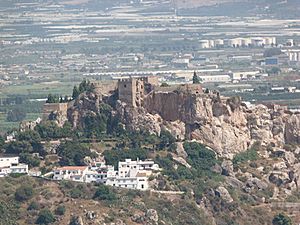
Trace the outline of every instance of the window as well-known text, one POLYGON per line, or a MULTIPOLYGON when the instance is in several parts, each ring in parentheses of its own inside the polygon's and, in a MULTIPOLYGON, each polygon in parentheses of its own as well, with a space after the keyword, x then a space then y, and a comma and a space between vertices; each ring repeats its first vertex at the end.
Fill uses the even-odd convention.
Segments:
POLYGON ((128 85, 124 84, 124 88, 128 87, 126 86, 128 85))
POLYGON ((144 185, 142 183, 141 188, 144 189, 144 185))

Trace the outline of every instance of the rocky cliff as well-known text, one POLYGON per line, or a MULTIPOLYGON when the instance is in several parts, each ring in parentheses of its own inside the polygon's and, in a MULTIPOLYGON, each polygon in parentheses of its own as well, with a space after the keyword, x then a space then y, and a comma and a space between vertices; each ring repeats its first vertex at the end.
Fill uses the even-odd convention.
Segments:
MULTIPOLYGON (((235 154, 247 150, 254 142, 260 142, 264 146, 270 145, 274 147, 282 147, 286 144, 300 143, 300 115, 291 113, 284 108, 277 106, 267 106, 263 105, 247 106, 241 102, 241 99, 237 97, 227 98, 219 96, 218 93, 197 94, 175 90, 170 92, 154 91, 147 95, 144 100, 144 106, 133 108, 117 100, 113 105, 113 115, 118 117, 127 129, 134 130, 147 130, 151 133, 160 134, 161 129, 166 129, 172 133, 179 141, 186 140, 196 140, 210 147, 216 151, 219 156, 231 159, 235 154)), ((83 94, 74 101, 73 105, 68 111, 68 117, 74 127, 78 126, 83 116, 87 114, 94 114, 99 112, 99 104, 107 102, 109 98, 104 99, 93 93, 83 94)))

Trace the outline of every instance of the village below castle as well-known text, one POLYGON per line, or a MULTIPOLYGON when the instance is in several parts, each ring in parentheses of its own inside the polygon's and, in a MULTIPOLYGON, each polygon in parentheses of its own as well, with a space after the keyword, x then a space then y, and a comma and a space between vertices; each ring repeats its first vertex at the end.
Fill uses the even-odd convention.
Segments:
POLYGON ((71 181, 89 183, 97 183, 123 188, 143 190, 149 190, 149 177, 155 172, 159 172, 160 170, 159 166, 152 161, 148 160, 144 161, 138 159, 134 161, 127 159, 123 162, 118 162, 118 170, 115 170, 113 166, 104 164, 106 162, 94 162, 86 166, 67 166, 55 168, 52 172, 47 173, 46 176, 42 176, 39 171, 29 171, 27 164, 19 163, 19 157, 15 156, 0 156, 0 178, 15 174, 26 174, 30 176, 46 178, 47 179, 51 179, 55 181, 60 181, 64 180, 71 181))

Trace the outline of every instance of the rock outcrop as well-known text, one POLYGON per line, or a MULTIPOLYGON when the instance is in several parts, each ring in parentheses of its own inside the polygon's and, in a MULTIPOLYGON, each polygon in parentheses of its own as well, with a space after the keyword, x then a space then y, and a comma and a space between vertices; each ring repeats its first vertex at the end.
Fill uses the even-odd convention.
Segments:
MULTIPOLYGON (((226 158, 231 159, 238 153, 247 150, 254 142, 259 142, 264 146, 282 147, 286 144, 300 143, 300 115, 291 113, 284 108, 277 106, 273 106, 257 105, 250 108, 241 102, 240 98, 236 97, 229 98, 221 97, 216 93, 211 93, 207 94, 201 93, 192 93, 188 91, 183 91, 178 89, 169 92, 157 91, 153 91, 146 96, 144 100, 143 107, 132 107, 120 101, 116 101, 113 106, 113 115, 118 117, 119 121, 129 130, 146 130, 152 133, 159 135, 162 129, 169 130, 178 141, 185 140, 195 140, 204 144, 215 150, 219 156, 226 158)), ((68 118, 74 127, 78 126, 85 115, 98 113, 101 102, 108 103, 101 95, 90 93, 84 93, 78 97, 68 111, 68 118)))

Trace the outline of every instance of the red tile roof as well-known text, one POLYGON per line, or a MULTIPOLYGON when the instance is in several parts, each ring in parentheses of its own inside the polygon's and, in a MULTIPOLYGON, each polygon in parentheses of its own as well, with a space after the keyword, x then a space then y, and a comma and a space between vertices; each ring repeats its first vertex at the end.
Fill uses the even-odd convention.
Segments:
POLYGON ((88 168, 87 166, 65 166, 63 167, 57 168, 57 170, 81 170, 82 171, 88 168))

